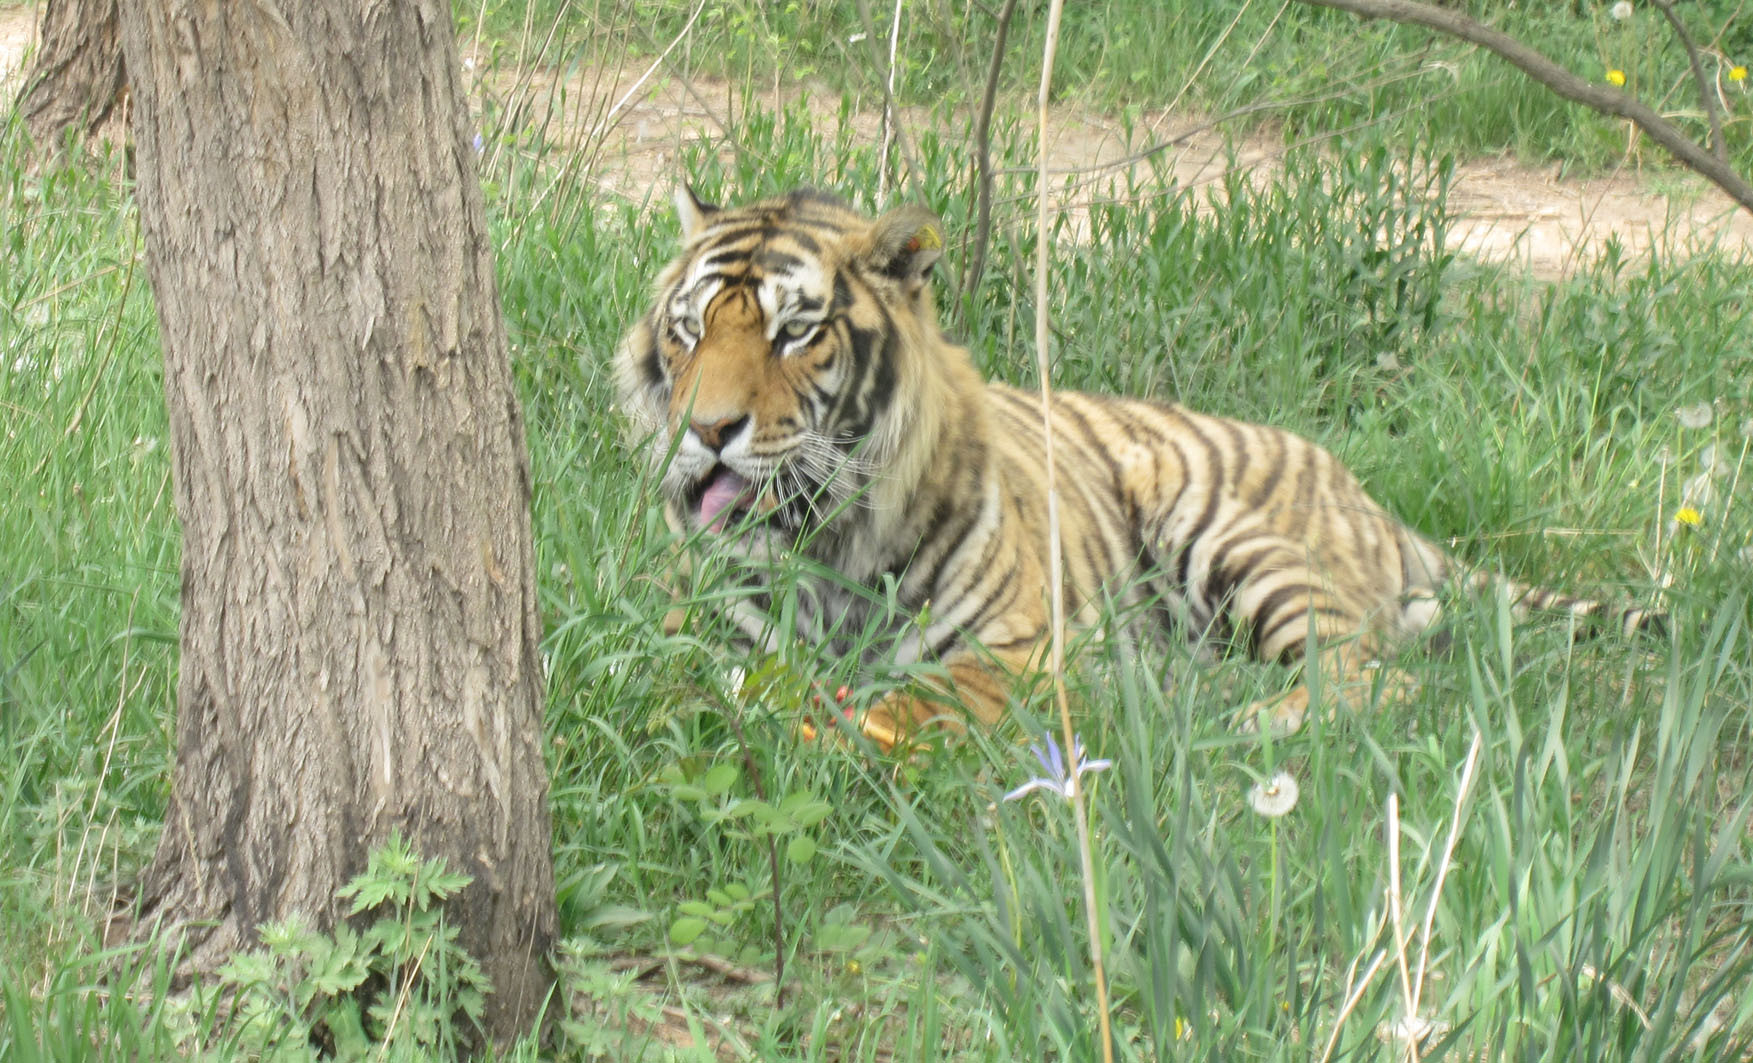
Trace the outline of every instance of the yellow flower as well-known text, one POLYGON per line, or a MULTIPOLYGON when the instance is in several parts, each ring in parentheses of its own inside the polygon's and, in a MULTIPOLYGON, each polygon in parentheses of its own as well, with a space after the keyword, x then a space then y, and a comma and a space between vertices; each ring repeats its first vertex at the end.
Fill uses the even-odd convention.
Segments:
POLYGON ((1698 509, 1690 506, 1684 506, 1676 512, 1674 519, 1677 523, 1691 527, 1699 527, 1702 522, 1702 515, 1698 509))
POLYGON ((1606 72, 1606 80, 1611 84, 1615 86, 1623 86, 1626 82, 1626 76, 1622 69, 1610 68, 1606 72))
POLYGON ((1745 80, 1747 76, 1747 67, 1744 65, 1736 65, 1731 67, 1728 73, 1729 80, 1738 82, 1745 80))

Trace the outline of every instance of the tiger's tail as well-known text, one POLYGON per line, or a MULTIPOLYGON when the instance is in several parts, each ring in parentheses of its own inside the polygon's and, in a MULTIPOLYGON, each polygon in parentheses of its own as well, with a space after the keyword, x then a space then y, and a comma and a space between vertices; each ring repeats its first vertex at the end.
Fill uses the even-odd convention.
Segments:
POLYGON ((1664 638, 1669 630, 1668 615, 1661 610, 1630 603, 1576 596, 1536 585, 1519 582, 1492 570, 1475 570, 1465 580, 1465 585, 1471 593, 1494 593, 1501 588, 1508 595, 1513 615, 1520 619, 1534 613, 1542 613, 1571 616, 1583 622, 1582 626, 1591 633, 1616 631, 1623 636, 1638 634, 1664 638))

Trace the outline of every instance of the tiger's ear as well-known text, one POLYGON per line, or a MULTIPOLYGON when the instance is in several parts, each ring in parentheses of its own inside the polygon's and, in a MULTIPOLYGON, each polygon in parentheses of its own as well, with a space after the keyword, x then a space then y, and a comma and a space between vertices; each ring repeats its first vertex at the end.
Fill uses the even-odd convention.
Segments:
POLYGON ((720 208, 700 199, 689 184, 684 182, 675 191, 674 202, 681 227, 684 242, 691 242, 709 222, 712 216, 718 213, 720 208))
POLYGON ((935 263, 941 256, 944 244, 941 222, 932 212, 921 206, 909 205, 890 211, 875 219, 868 237, 868 244, 861 256, 867 266, 900 282, 907 293, 912 294, 923 288, 935 263))

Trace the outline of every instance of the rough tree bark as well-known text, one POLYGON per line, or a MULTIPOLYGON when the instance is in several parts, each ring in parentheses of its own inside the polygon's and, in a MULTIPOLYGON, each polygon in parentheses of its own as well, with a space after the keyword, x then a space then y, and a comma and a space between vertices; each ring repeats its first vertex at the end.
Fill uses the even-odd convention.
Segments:
POLYGON ((113 113, 126 87, 125 67, 119 38, 117 0, 48 0, 44 14, 41 43, 30 75, 17 99, 16 107, 34 143, 58 149, 69 130, 81 139, 97 130, 113 113))
POLYGON ((253 939, 258 924, 298 912, 322 926, 344 916, 333 895, 393 829, 475 879, 447 911, 494 984, 486 1025, 496 1041, 524 1031, 550 988, 555 906, 539 715, 542 697, 524 429, 513 386, 448 4, 443 0, 254 0, 135 0, 122 8, 122 35, 132 85, 138 204, 162 334, 178 516, 183 528, 181 654, 175 775, 168 822, 139 894, 143 923, 178 927, 194 969, 207 969, 253 939))

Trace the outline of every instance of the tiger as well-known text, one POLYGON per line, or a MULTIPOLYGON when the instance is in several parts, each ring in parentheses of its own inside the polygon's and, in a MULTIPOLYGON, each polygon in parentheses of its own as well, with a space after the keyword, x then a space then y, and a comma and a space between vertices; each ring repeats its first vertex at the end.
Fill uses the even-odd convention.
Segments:
MULTIPOLYGON (((668 527, 748 559, 796 553, 840 575, 798 599, 798 631, 856 630, 886 608, 897 662, 935 664, 936 681, 884 695, 855 727, 886 750, 935 722, 997 724, 1022 682, 1045 669, 1051 621, 1045 438, 1042 395, 986 379, 938 322, 930 280, 944 247, 943 223, 927 208, 908 204, 871 219, 832 194, 806 188, 746 206, 713 206, 684 185, 675 194, 682 249, 656 276, 653 302, 626 333, 614 356, 615 384, 631 437, 652 464, 668 527), (840 581, 890 595, 849 594, 840 581)), ((1296 731, 1311 707, 1311 671, 1336 703, 1359 707, 1408 681, 1382 679, 1383 655, 1430 630, 1451 587, 1505 586, 1518 615, 1548 609, 1626 631, 1660 629, 1660 613, 1519 584, 1488 570, 1471 570, 1387 512, 1332 453, 1293 433, 1153 400, 1052 390, 1048 404, 1054 436, 1065 615, 1087 630, 1107 607, 1162 620, 1198 646, 1226 646, 1297 668, 1295 683, 1243 713, 1244 726, 1296 731)), ((773 645, 769 614, 754 604, 734 617, 755 644, 773 645)))

